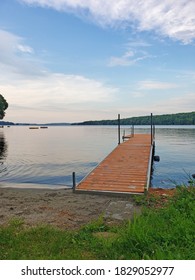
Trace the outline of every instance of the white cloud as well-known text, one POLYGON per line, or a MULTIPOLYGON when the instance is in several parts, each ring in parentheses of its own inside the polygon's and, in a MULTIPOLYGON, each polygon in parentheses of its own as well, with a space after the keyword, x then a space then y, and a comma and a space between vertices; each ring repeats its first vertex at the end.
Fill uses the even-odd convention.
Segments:
POLYGON ((47 73, 45 76, 37 78, 21 78, 19 81, 15 80, 9 81, 9 83, 3 83, 1 77, 1 89, 3 90, 12 97, 17 96, 14 104, 22 104, 28 106, 35 106, 39 103, 39 107, 44 107, 52 105, 58 104, 59 107, 70 104, 84 103, 89 102, 108 102, 108 101, 116 91, 116 89, 109 87, 107 87, 100 82, 80 76, 71 75, 67 75, 59 73, 47 73))
POLYGON ((112 67, 117 66, 129 66, 137 64, 140 61, 150 58, 154 57, 146 52, 146 51, 141 49, 144 47, 149 47, 150 45, 142 41, 136 41, 136 40, 133 42, 128 42, 125 46, 127 50, 126 51, 123 55, 116 57, 117 56, 112 56, 109 61, 108 66, 112 67))
POLYGON ((111 57, 109 62, 108 65, 108 66, 112 67, 117 66, 128 66, 133 65, 140 61, 144 60, 151 57, 151 56, 146 54, 141 56, 135 56, 134 54, 130 55, 127 53, 126 52, 123 56, 119 57, 111 57))
POLYGON ((144 98, 144 102, 139 102, 139 106, 138 104, 133 104, 125 105, 119 108, 118 106, 117 110, 121 113, 121 117, 139 116, 150 115, 150 113, 157 114, 157 115, 162 114, 180 113, 183 112, 190 112, 194 111, 195 105, 195 92, 192 92, 188 93, 184 93, 174 97, 167 97, 165 101, 161 99, 160 101, 156 100, 152 100, 148 105, 146 100, 144 98), (147 104, 148 106, 145 105, 147 104))
POLYGON ((98 108, 98 104, 104 105, 109 103, 114 100, 118 89, 114 87, 106 85, 100 81, 88 78, 81 75, 68 75, 61 73, 53 73, 45 70, 40 61, 33 57, 34 50, 26 44, 21 44, 24 40, 14 34, 1 30, 0 31, 0 40, 2 43, 0 46, 0 91, 9 103, 9 107, 6 113, 6 118, 15 122, 31 122, 36 121, 41 122, 41 118, 47 121, 53 121, 51 120, 61 121, 66 115, 70 122, 74 114, 78 116, 78 111, 82 112, 81 115, 84 115, 84 111, 93 111, 93 108, 98 108))
POLYGON ((138 88, 140 90, 159 90, 170 89, 177 88, 178 86, 177 84, 171 83, 167 83, 158 81, 150 80, 145 80, 140 82, 139 81, 138 88))
POLYGON ((37 58, 33 56, 34 52, 33 48, 29 46, 24 43, 24 39, 9 32, 0 29, 0 43, 1 41, 0 48, 0 69, 1 73, 8 72, 10 77, 14 72, 14 75, 18 74, 22 74, 26 76, 29 75, 39 75, 43 74, 43 71, 38 69, 40 69, 39 64, 39 62, 37 58))
POLYGON ((180 95, 176 97, 171 97, 169 100, 165 101, 161 101, 160 103, 156 103, 154 110, 155 110, 154 112, 158 114, 164 113, 168 112, 167 113, 173 112, 171 113, 178 112, 190 112, 194 111, 195 105, 195 92, 190 92, 192 93, 186 93, 182 95, 180 95))
POLYGON ((143 48, 147 47, 150 47, 151 45, 151 44, 145 41, 142 41, 144 40, 137 38, 139 39, 134 38, 136 39, 129 40, 126 45, 128 49, 129 48, 136 48, 145 47, 143 48))
POLYGON ((127 51, 123 56, 119 57, 111 57, 110 59, 109 66, 128 66, 134 63, 134 60, 132 59, 134 56, 135 55, 133 51, 127 51))
POLYGON ((1 59, 2 61, 2 57, 5 56, 7 57, 11 55, 12 59, 16 52, 19 52, 24 53, 22 52, 32 53, 34 52, 32 47, 28 46, 23 43, 24 39, 11 33, 4 30, 0 29, 0 40, 1 42, 0 47, 0 51, 1 59))
POLYGON ((18 50, 24 53, 28 53, 33 54, 34 52, 32 48, 28 46, 19 44, 18 46, 18 50))
POLYGON ((55 9, 59 11, 64 11, 73 12, 80 16, 84 15, 94 21, 101 25, 109 25, 114 26, 123 24, 128 25, 139 31, 155 31, 156 34, 178 40, 186 44, 192 42, 195 38, 195 0, 165 0, 161 1, 157 0, 111 0, 107 1, 103 0, 40 0, 18 0, 28 4, 37 5, 44 7, 47 7, 55 9))
POLYGON ((195 71, 185 70, 177 70, 177 78, 181 80, 184 80, 186 84, 187 83, 189 82, 187 81, 191 80, 192 83, 195 83, 195 71))
POLYGON ((100 116, 102 110, 115 100, 117 89, 112 87, 109 87, 100 82, 80 76, 68 75, 53 73, 51 73, 38 79, 33 78, 31 79, 20 79, 20 83, 16 80, 3 83, 0 79, 0 88, 1 92, 9 103, 9 107, 6 114, 6 119, 16 122, 35 122, 69 121, 78 121, 85 115, 83 120, 88 119, 87 113, 88 111, 93 119, 95 112, 99 110, 100 116))

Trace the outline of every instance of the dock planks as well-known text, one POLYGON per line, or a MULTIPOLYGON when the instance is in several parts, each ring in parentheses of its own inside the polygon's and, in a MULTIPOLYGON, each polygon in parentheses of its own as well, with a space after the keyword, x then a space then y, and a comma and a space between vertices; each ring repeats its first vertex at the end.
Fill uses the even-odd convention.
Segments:
POLYGON ((116 147, 108 156, 77 185, 75 192, 114 193, 122 193, 126 194, 137 193, 144 193, 146 189, 149 171, 151 163, 151 151, 153 147, 151 144, 151 134, 135 134, 135 135, 116 147))

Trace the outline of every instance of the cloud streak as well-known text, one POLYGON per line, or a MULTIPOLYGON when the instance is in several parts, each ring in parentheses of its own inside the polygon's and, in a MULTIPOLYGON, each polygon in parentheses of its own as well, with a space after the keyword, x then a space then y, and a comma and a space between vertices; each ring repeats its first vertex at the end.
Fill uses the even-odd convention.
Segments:
POLYGON ((138 87, 139 90, 158 90, 173 89, 178 87, 178 85, 173 83, 169 83, 157 81, 151 80, 146 80, 139 82, 138 87))
POLYGON ((174 112, 189 112, 194 111, 195 105, 195 92, 190 92, 192 93, 186 93, 181 96, 173 97, 171 97, 168 101, 161 101, 161 102, 156 104, 155 107, 154 112, 160 113, 169 112, 167 113, 174 112))
POLYGON ((162 1, 156 0, 147 0, 149 1, 141 0, 110 0, 108 1, 102 0, 97 1, 95 0, 24 0, 18 0, 27 4, 50 8, 60 11, 72 12, 79 16, 84 16, 101 25, 114 26, 129 26, 134 29, 141 32, 144 31, 153 31, 158 35, 171 38, 171 39, 178 40, 185 44, 188 44, 194 41, 195 37, 195 0, 166 0, 162 1))
POLYGON ((152 56, 146 53, 141 55, 142 54, 137 55, 135 51, 130 50, 125 53, 125 54, 120 57, 114 57, 114 56, 110 58, 110 60, 108 64, 108 66, 112 67, 117 66, 130 66, 135 64, 140 61, 144 60, 148 58, 151 58, 152 56))

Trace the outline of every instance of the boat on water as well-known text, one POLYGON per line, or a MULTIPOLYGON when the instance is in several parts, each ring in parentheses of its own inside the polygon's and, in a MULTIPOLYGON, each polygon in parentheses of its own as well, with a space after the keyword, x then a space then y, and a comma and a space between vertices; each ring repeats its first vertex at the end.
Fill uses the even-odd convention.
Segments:
POLYGON ((43 129, 47 129, 49 127, 45 126, 39 126, 41 127, 37 126, 32 126, 34 127, 29 127, 29 129, 39 129, 39 128, 43 129))

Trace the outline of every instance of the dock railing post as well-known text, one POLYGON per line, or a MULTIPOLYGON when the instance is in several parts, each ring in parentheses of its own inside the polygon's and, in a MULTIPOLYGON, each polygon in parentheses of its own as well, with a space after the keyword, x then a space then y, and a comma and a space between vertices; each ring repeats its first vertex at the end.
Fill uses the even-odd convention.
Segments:
POLYGON ((123 131, 123 137, 122 138, 124 143, 125 137, 125 128, 123 131))
POLYGON ((153 115, 151 112, 151 145, 153 145, 153 115))
POLYGON ((118 145, 120 145, 120 114, 118 114, 118 145))
POLYGON ((153 142, 155 141, 155 137, 156 129, 155 131, 156 127, 155 129, 155 124, 153 124, 153 142))
POLYGON ((132 125, 132 137, 134 137, 134 125, 132 125))
POLYGON ((72 173, 73 189, 73 192, 75 192, 76 188, 76 179, 75 172, 72 173))

